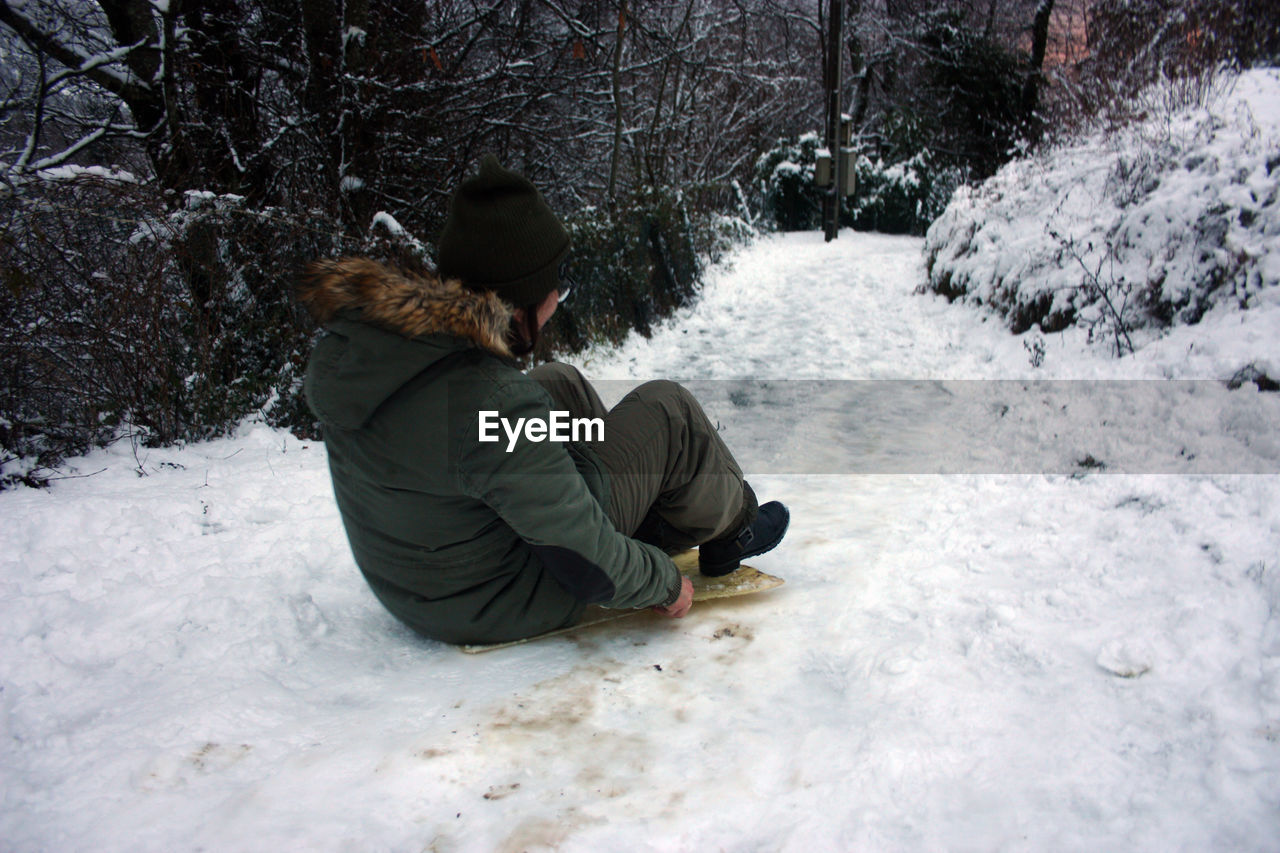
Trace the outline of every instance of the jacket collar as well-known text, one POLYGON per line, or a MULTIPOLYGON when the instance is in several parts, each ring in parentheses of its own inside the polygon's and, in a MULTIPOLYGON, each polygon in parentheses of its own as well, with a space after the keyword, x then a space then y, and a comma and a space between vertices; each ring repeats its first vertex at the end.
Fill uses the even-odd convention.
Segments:
POLYGON ((408 338, 441 334, 463 339, 506 359, 512 358, 506 339, 513 309, 491 291, 471 291, 456 279, 443 280, 432 274, 417 274, 394 269, 365 258, 347 257, 311 263, 305 272, 298 290, 299 298, 318 322, 325 326, 340 315, 356 313, 355 319, 408 338))

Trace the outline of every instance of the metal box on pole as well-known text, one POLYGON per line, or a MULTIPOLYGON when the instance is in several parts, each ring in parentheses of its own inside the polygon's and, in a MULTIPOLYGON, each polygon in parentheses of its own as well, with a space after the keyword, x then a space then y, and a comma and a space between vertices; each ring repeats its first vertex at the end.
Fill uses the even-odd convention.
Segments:
POLYGON ((856 191, 856 161, 857 151, 851 147, 842 147, 840 151, 840 159, 839 172, 841 180, 841 186, 838 191, 842 197, 848 197, 854 195, 856 191))
POLYGON ((839 196, 844 197, 852 196, 856 189, 856 151, 852 143, 852 117, 846 114, 842 114, 840 120, 839 143, 840 141, 838 172, 840 183, 838 190, 839 196))
POLYGON ((816 154, 815 169, 815 186, 820 189, 826 189, 831 187, 834 179, 832 168, 833 164, 831 153, 824 149, 819 149, 816 154))

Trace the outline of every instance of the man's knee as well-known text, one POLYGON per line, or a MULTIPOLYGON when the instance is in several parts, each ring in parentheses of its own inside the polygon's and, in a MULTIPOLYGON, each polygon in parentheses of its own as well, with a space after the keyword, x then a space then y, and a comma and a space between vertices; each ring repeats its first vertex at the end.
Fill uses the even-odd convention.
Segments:
POLYGON ((687 408, 690 403, 696 403, 690 392, 680 384, 672 380, 660 379, 648 381, 635 388, 631 393, 639 400, 649 404, 673 405, 679 408, 687 408))
POLYGON ((548 362, 530 369, 527 374, 531 378, 541 383, 546 382, 569 382, 577 384, 586 381, 576 366, 558 362, 548 362))
POLYGON ((570 365, 556 362, 550 362, 531 369, 527 375, 541 386, 551 396, 554 407, 567 410, 575 417, 585 417, 590 418, 603 417, 606 411, 597 393, 577 368, 570 365))

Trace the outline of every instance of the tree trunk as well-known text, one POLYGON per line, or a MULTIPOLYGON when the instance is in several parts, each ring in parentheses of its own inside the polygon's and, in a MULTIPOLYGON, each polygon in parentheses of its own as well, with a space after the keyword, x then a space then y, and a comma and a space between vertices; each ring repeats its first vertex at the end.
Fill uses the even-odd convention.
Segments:
POLYGON ((172 106, 169 121, 177 137, 175 144, 185 146, 194 173, 187 178, 187 186, 243 195, 256 204, 266 195, 270 172, 258 158, 262 139, 255 98, 257 69, 253 57, 248 55, 241 30, 240 12, 234 0, 206 0, 183 9, 191 46, 190 101, 182 105, 187 109, 175 112, 172 106))
POLYGON ((1034 17, 1032 31, 1032 47, 1030 67, 1022 91, 1022 107, 1023 119, 1027 129, 1028 140, 1034 143, 1039 140, 1042 130, 1036 111, 1038 106, 1039 88, 1043 79, 1042 69, 1046 51, 1049 24, 1055 0, 1041 0, 1034 17))
POLYGON ((326 155, 321 166, 325 198, 336 199, 341 177, 343 142, 339 126, 342 115, 340 82, 343 67, 342 36, 343 23, 338 0, 303 0, 300 4, 308 65, 306 85, 303 96, 303 114, 310 121, 316 141, 326 155))
POLYGON ((614 107, 614 131, 607 196, 611 206, 615 203, 623 132, 623 120, 621 96, 621 67, 627 11, 627 1, 621 0, 619 11, 616 45, 612 71, 612 88, 614 107))

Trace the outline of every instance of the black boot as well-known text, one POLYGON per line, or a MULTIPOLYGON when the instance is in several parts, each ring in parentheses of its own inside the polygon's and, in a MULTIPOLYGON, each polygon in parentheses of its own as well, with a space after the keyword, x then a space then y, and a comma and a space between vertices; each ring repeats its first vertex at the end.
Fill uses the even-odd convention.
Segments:
POLYGON ((770 551, 780 543, 789 525, 789 510, 777 500, 761 505, 753 522, 733 536, 706 542, 699 547, 699 562, 701 574, 714 577, 728 574, 739 567, 741 560, 770 551))
POLYGON ((650 510, 636 531, 632 534, 632 538, 656 546, 672 557, 695 546, 687 535, 681 533, 670 525, 655 510, 650 510))

